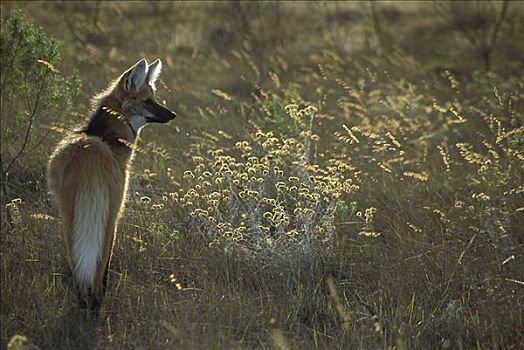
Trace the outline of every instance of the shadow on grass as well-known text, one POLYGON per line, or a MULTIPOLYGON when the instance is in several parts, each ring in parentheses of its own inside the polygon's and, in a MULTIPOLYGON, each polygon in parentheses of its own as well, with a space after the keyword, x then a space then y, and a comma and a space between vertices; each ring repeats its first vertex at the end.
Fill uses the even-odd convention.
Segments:
POLYGON ((97 341, 103 330, 100 324, 100 319, 88 311, 81 309, 77 306, 73 306, 60 315, 55 323, 43 327, 46 334, 47 344, 41 344, 42 350, 47 349, 69 349, 86 350, 95 349, 97 341))
POLYGON ((47 349, 68 349, 89 350, 98 348, 98 340, 104 331, 102 326, 100 314, 95 314, 91 311, 87 309, 81 308, 78 302, 76 289, 72 287, 71 272, 63 261, 62 271, 63 283, 66 287, 64 291, 67 295, 64 295, 63 303, 55 319, 44 326, 43 330, 45 342, 42 346, 42 350, 47 349))

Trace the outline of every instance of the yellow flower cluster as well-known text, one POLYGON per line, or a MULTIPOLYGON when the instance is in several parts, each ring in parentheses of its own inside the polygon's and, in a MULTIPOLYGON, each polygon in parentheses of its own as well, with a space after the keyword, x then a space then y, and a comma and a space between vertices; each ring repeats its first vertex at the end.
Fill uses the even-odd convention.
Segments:
POLYGON ((194 167, 183 173, 184 183, 178 193, 170 194, 170 198, 187 210, 195 229, 210 236, 216 243, 240 244, 249 249, 283 249, 298 241, 307 241, 316 236, 320 245, 332 245, 336 204, 342 195, 359 189, 347 175, 353 168, 342 160, 331 160, 324 166, 311 162, 313 145, 319 137, 311 132, 311 119, 316 110, 312 107, 301 109, 291 104, 287 109, 290 116, 304 128, 297 138, 276 136, 271 132, 256 131, 251 139, 231 142, 229 147, 218 146, 214 140, 209 138, 207 144, 190 147, 194 167))

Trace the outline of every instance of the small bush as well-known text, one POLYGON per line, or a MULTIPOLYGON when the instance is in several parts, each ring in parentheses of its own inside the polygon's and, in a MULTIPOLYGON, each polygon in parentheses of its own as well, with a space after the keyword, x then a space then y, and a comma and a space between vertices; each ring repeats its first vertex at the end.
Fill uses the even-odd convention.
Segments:
POLYGON ((2 140, 1 155, 3 176, 8 175, 16 161, 23 156, 36 157, 40 150, 40 146, 50 134, 52 124, 56 123, 71 110, 73 99, 78 93, 81 85, 77 74, 65 75, 57 68, 61 60, 61 46, 54 38, 28 21, 21 10, 14 10, 6 20, 2 20, 0 36, 1 58, 1 81, 2 101, 1 114, 2 124, 0 132, 2 140))
POLYGON ((330 256, 334 246, 335 213, 340 207, 341 196, 357 189, 350 177, 346 177, 336 168, 344 165, 333 160, 322 165, 313 161, 318 135, 312 134, 312 127, 317 109, 311 106, 301 109, 296 104, 284 106, 289 125, 296 125, 299 137, 276 136, 273 132, 255 131, 250 139, 235 142, 231 146, 219 145, 220 139, 211 135, 207 143, 193 144, 190 154, 196 167, 183 173, 186 182, 181 191, 176 194, 177 200, 189 214, 191 227, 211 238, 211 245, 223 245, 227 248, 246 253, 259 259, 277 259, 288 263, 293 261, 308 266, 330 256))
POLYGON ((290 118, 286 109, 286 106, 293 104, 299 104, 303 102, 301 97, 295 84, 289 84, 282 92, 281 94, 273 92, 261 92, 261 96, 257 96, 256 100, 253 106, 250 117, 264 131, 271 131, 278 135, 297 136, 293 134, 302 127, 297 127, 295 118, 290 118))

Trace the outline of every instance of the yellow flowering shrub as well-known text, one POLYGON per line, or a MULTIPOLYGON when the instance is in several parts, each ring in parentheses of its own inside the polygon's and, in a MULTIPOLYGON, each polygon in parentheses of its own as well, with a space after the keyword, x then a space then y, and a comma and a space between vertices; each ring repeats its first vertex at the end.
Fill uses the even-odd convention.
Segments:
POLYGON ((287 105, 286 112, 298 127, 298 138, 276 135, 272 132, 265 132, 254 125, 255 130, 249 139, 237 141, 224 140, 226 145, 217 145, 220 139, 208 139, 206 143, 195 144, 191 148, 191 156, 194 167, 183 174, 185 182, 177 196, 177 201, 189 214, 191 227, 208 236, 212 245, 223 245, 236 248, 251 256, 286 259, 323 257, 332 253, 334 241, 334 223, 337 204, 343 194, 350 193, 358 188, 347 172, 339 171, 340 163, 329 161, 322 165, 316 162, 315 147, 319 137, 312 131, 317 108, 310 106, 302 108, 296 105, 287 105))

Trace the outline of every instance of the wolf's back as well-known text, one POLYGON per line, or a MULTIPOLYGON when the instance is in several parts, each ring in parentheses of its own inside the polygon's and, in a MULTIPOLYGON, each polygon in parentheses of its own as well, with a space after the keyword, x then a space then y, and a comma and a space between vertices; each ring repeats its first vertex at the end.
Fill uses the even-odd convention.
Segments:
POLYGON ((80 136, 67 138, 61 143, 51 158, 48 171, 50 182, 50 188, 57 199, 64 222, 69 260, 73 271, 73 278, 82 291, 93 287, 98 266, 107 245, 108 235, 112 235, 107 221, 111 219, 110 208, 117 201, 121 201, 121 198, 110 198, 117 193, 121 193, 125 190, 118 179, 122 178, 121 169, 115 156, 109 147, 97 137, 80 136))

